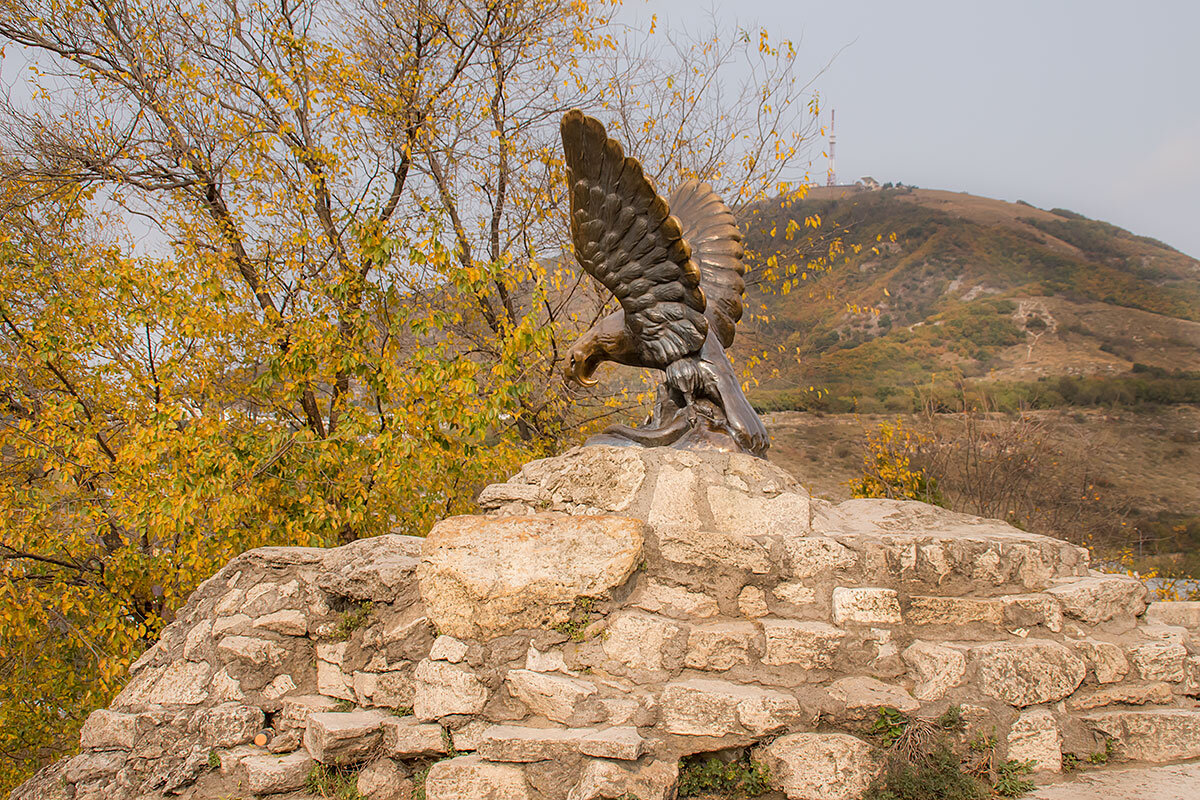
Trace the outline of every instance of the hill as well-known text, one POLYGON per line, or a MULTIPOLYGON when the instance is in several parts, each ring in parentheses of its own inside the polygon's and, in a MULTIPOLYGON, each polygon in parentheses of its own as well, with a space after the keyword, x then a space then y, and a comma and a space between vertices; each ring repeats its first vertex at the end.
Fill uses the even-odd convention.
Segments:
POLYGON ((775 202, 752 209, 743 219, 752 275, 768 266, 754 261, 754 252, 783 252, 776 269, 796 274, 786 293, 752 286, 750 307, 759 313, 749 320, 737 354, 742 360, 761 359, 752 400, 764 410, 908 411, 932 397, 986 391, 995 405, 1045 407, 1113 402, 1200 402, 1200 262, 1163 243, 1063 209, 1047 210, 965 194, 900 186, 871 191, 855 187, 816 187, 801 201, 789 205, 775 202), (811 260, 834 234, 848 245, 828 269, 812 269, 811 260), (820 228, 804 227, 805 218, 820 218, 820 228))

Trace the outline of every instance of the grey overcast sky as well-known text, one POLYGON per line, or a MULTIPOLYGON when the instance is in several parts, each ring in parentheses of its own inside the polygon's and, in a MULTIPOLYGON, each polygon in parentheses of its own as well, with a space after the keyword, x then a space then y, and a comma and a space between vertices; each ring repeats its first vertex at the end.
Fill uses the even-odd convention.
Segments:
MULTIPOLYGON (((703 28, 710 8, 729 29, 763 27, 798 44, 802 76, 811 76, 837 54, 827 71, 814 81, 826 109, 836 109, 838 182, 849 182, 862 176, 1031 203, 1042 208, 1063 207, 1158 239, 1194 257, 1200 257, 1200 0, 1039 0, 824 0, 627 0, 623 15, 640 20, 657 13, 660 24, 703 28)), ((814 174, 824 174, 824 163, 814 165, 814 174)))

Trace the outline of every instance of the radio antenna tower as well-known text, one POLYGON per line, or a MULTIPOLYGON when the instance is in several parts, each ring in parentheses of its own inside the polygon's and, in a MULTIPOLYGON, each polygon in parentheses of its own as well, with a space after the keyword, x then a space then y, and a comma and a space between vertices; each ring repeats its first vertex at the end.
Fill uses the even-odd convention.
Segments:
POLYGON ((829 161, 829 165, 827 179, 827 186, 836 186, 835 154, 836 142, 836 136, 834 130, 835 114, 835 110, 831 110, 831 120, 829 140, 829 149, 828 153, 829 161))

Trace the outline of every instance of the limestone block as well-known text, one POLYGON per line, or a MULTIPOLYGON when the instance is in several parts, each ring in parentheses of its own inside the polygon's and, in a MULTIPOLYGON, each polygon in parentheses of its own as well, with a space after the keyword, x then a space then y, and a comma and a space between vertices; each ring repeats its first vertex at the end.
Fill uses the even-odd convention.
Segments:
POLYGON ((669 683, 664 689, 660 699, 664 729, 670 733, 719 737, 738 733, 744 729, 758 736, 783 727, 798 719, 800 711, 799 704, 793 696, 782 692, 711 679, 691 679, 669 683))
POLYGON ((1069 643, 1092 672, 1097 682, 1103 684, 1112 683, 1123 679, 1129 670, 1129 663, 1119 645, 1092 639, 1086 639, 1069 643))
POLYGON ((272 794, 294 791, 304 788, 315 762, 306 750, 298 750, 281 756, 267 755, 248 756, 240 761, 239 769, 244 771, 245 777, 242 783, 244 789, 253 795, 272 794))
POLYGON ((273 641, 256 637, 242 636, 227 636, 219 642, 217 650, 227 658, 239 659, 255 666, 277 665, 282 662, 285 652, 282 646, 273 641))
POLYGON ((372 672, 358 671, 351 677, 356 702, 361 705, 391 708, 404 708, 412 705, 415 692, 414 682, 408 675, 400 671, 372 672))
POLYGON ((766 460, 743 453, 731 453, 728 457, 727 482, 743 490, 770 496, 786 491, 797 491, 803 489, 795 477, 785 470, 766 460))
POLYGON ((901 624, 902 618, 897 592, 891 589, 838 587, 833 590, 833 616, 835 624, 840 625, 848 623, 871 624, 901 624))
POLYGON ((707 670, 727 670, 736 665, 749 663, 751 655, 756 649, 758 635, 755 626, 748 622, 729 622, 700 625, 692 627, 688 640, 685 665, 693 668, 707 670))
POLYGON ((803 536, 810 532, 811 525, 810 495, 805 490, 787 491, 770 498, 760 495, 751 495, 719 485, 712 485, 707 488, 707 497, 716 525, 719 530, 751 536, 760 534, 775 535, 803 536))
POLYGON ((276 754, 283 754, 293 752, 301 747, 303 739, 303 730, 288 730, 279 732, 271 736, 266 747, 269 752, 276 754))
POLYGON ((452 731, 451 736, 455 749, 461 752, 472 752, 476 750, 485 731, 490 727, 490 723, 480 719, 469 720, 465 725, 452 731))
POLYGON ((1041 626, 1053 632, 1061 632, 1064 616, 1063 607, 1057 598, 1047 593, 1035 593, 1020 595, 1010 595, 999 598, 1002 608, 1002 623, 1006 629, 1012 630, 1022 628, 1026 629, 1041 626))
POLYGON ((1092 689, 1082 689, 1071 696, 1067 701, 1068 707, 1075 710, 1088 710, 1106 706, 1122 704, 1126 705, 1169 704, 1173 701, 1173 693, 1169 684, 1161 682, 1142 684, 1122 684, 1103 686, 1092 689))
POLYGON ((1183 694, 1194 697, 1200 696, 1200 656, 1190 656, 1185 663, 1185 677, 1180 688, 1183 694))
POLYGON ((1055 641, 998 642, 971 648, 971 661, 977 665, 980 687, 985 694, 1003 700, 1016 707, 1022 707, 1060 700, 1074 692, 1082 682, 1086 672, 1085 664, 1067 648, 1055 641))
POLYGON ((739 610, 744 616, 754 619, 765 616, 770 612, 766 600, 765 592, 757 586, 745 586, 740 594, 737 601, 739 610))
MULTIPOLYGON (((262 695, 267 698, 273 700, 278 700, 297 688, 295 681, 290 675, 284 673, 277 676, 261 690, 262 695)), ((228 698, 231 699, 242 699, 240 698, 228 698)))
POLYGON ((358 772, 355 785, 362 800, 408 800, 412 795, 412 782, 407 776, 407 770, 389 758, 379 758, 371 761, 358 772))
POLYGON ((1085 578, 1074 579, 1051 587, 1046 593, 1056 598, 1061 603, 1065 615, 1090 624, 1097 624, 1120 616, 1136 617, 1146 609, 1146 588, 1137 578, 1119 575, 1102 575, 1097 573, 1085 578))
POLYGON ((785 692, 769 690, 761 690, 739 702, 737 709, 737 716, 743 727, 753 735, 759 737, 778 732, 797 723, 801 719, 802 711, 795 697, 785 692))
POLYGON ((401 717, 389 716, 381 722, 383 750, 389 757, 403 759, 444 754, 447 750, 446 742, 442 727, 432 723, 419 723, 413 715, 401 717))
POLYGON ((635 602, 635 606, 647 611, 679 619, 700 619, 716 616, 720 611, 715 599, 705 594, 659 582, 651 579, 647 581, 646 587, 635 602))
POLYGON ((90 714, 80 730, 80 744, 83 749, 105 750, 114 749, 132 750, 137 740, 137 715, 104 709, 98 709, 90 714))
POLYGON ((307 618, 304 612, 294 609, 283 609, 276 612, 261 616, 253 621, 253 626, 259 628, 290 636, 303 636, 307 634, 307 618))
POLYGON ((228 748, 249 743, 265 724, 265 715, 261 709, 235 702, 227 702, 208 709, 200 715, 200 729, 201 739, 206 746, 216 748, 228 748))
POLYGON ((619 517, 565 517, 548 514, 534 515, 493 519, 478 517, 453 517, 437 523, 428 535, 418 574, 421 594, 429 617, 441 632, 460 638, 489 639, 524 628, 543 628, 566 622, 578 596, 599 596, 626 582, 642 558, 643 522, 619 517))
POLYGON ((736 571, 764 574, 770 572, 772 565, 768 549, 753 539, 742 534, 700 530, 694 527, 681 527, 659 530, 661 556, 669 562, 725 572, 736 571))
POLYGON ((411 660, 415 661, 427 656, 435 638, 435 631, 428 617, 422 616, 411 618, 405 616, 390 620, 384 618, 382 639, 388 658, 411 660))
POLYGON ((563 761, 579 755, 581 739, 597 731, 593 728, 534 728, 511 725, 492 725, 483 733, 476 750, 482 758, 492 761, 524 763, 547 760, 563 761))
POLYGON ((1184 627, 1195 631, 1200 630, 1200 601, 1172 601, 1170 602, 1153 602, 1148 605, 1145 616, 1147 622, 1184 627))
POLYGON ((435 639, 429 655, 429 659, 458 663, 462 661, 466 656, 468 649, 467 643, 447 635, 440 635, 435 639))
POLYGON ((698 530, 701 526, 701 520, 698 512, 696 476, 689 469, 679 469, 663 466, 657 478, 651 503, 646 520, 660 535, 665 535, 667 531, 680 528, 692 531, 698 530))
POLYGON ((677 796, 675 790, 678 777, 678 766, 676 761, 652 761, 638 765, 627 765, 600 759, 588 759, 584 765, 579 783, 568 794, 568 800, 610 800, 614 798, 636 798, 640 800, 673 800, 677 796))
POLYGON ((125 764, 129 754, 124 751, 102 751, 91 753, 82 753, 68 760, 62 776, 67 783, 80 784, 110 777, 118 773, 125 764))
POLYGON ((245 600, 245 594, 244 590, 235 588, 227 592, 218 600, 213 609, 214 615, 218 617, 229 616, 237 613, 242 606, 245 600))
POLYGON ((1200 757, 1200 710, 1178 709, 1132 711, 1110 711, 1080 716, 1082 721, 1100 735, 1115 739, 1118 743, 1118 756, 1123 759, 1162 762, 1200 757))
POLYGON ((633 761, 639 759, 645 748, 645 741, 634 726, 621 726, 598 730, 582 737, 579 741, 580 752, 586 755, 601 758, 633 761))
POLYGON ((795 605, 808 605, 816 602, 816 590, 797 582, 786 582, 776 585, 772 591, 775 597, 781 601, 795 605))
POLYGON ((651 724, 657 720, 657 697, 647 694, 641 694, 630 697, 600 698, 599 703, 604 712, 604 721, 613 726, 633 725, 642 726, 651 724))
POLYGON ((281 729, 302 729, 307 726, 309 717, 316 713, 336 711, 339 703, 331 697, 319 695, 293 695, 282 699, 278 721, 281 729))
POLYGON ((559 672, 566 673, 570 671, 566 664, 562 649, 550 649, 544 652, 538 650, 532 642, 526 652, 525 669, 535 672, 559 672))
POLYGON ((321 642, 316 645, 317 688, 320 693, 346 700, 355 700, 353 677, 343 672, 344 654, 347 646, 347 642, 321 642))
MULTIPOLYGON (((240 682, 229 675, 228 667, 224 667, 211 678, 208 700, 219 703, 228 701, 245 700, 245 694, 241 689, 240 682)), ((270 685, 263 690, 264 696, 271 697, 267 692, 270 685)))
POLYGON ((1129 661, 1144 680, 1179 682, 1185 679, 1185 664, 1188 654, 1186 648, 1180 644, 1168 642, 1150 642, 1130 648, 1127 653, 1129 661))
POLYGON ((538 485, 556 504, 569 504, 616 512, 624 511, 633 503, 645 479, 645 465, 640 454, 633 448, 605 446, 588 446, 574 449, 557 457, 528 463, 522 468, 521 476, 526 482, 538 485))
POLYGON ((824 622, 765 619, 761 621, 765 640, 765 652, 762 663, 773 665, 795 664, 807 669, 825 669, 831 666, 846 632, 824 622))
POLYGON ((161 670, 149 669, 142 671, 131 681, 114 701, 113 706, 117 708, 135 705, 171 704, 192 705, 204 702, 207 698, 212 667, 208 663, 179 660, 171 663, 161 670))
POLYGON ((1062 772, 1062 741, 1059 729, 1053 715, 1048 711, 1039 709, 1026 711, 1021 714, 1011 728, 1007 740, 1007 760, 1034 761, 1036 771, 1062 772))
POLYGON ((1191 635, 1187 628, 1180 626, 1165 625, 1158 623, 1148 623, 1138 627, 1139 632, 1149 641, 1156 641, 1177 644, 1189 647, 1192 642, 1191 635))
POLYGON ((524 483, 505 482, 487 485, 480 493, 476 501, 482 508, 496 508, 511 503, 520 503, 536 507, 548 503, 550 499, 548 494, 538 486, 524 483))
POLYGON ((671 620, 640 612, 620 612, 610 618, 603 644, 603 650, 606 656, 630 669, 658 671, 674 669, 682 659, 687 633, 687 628, 671 620))
POLYGON ((219 617, 212 622, 212 635, 214 638, 221 637, 227 634, 239 634, 243 632, 252 625, 252 619, 249 615, 243 614, 234 614, 236 615, 219 617))
POLYGON ((882 770, 883 759, 870 745, 850 735, 838 733, 798 733, 781 737, 768 745, 755 749, 755 756, 770 769, 772 787, 784 792, 789 800, 857 800, 882 770))
POLYGON ((412 591, 422 544, 421 538, 391 534, 387 534, 359 540, 331 550, 326 557, 322 569, 317 577, 317 585, 326 592, 359 601, 392 603, 412 591))
POLYGON ((414 673, 414 691, 413 704, 415 717, 422 722, 431 722, 451 714, 479 714, 487 701, 488 693, 486 687, 473 672, 460 666, 426 659, 419 663, 414 673))
POLYGON ((926 626, 935 625, 959 627, 974 624, 1000 626, 1003 620, 1003 606, 999 600, 959 597, 912 596, 904 620, 911 625, 926 626))
POLYGON ((839 679, 831 684, 828 691, 831 699, 837 703, 834 712, 836 718, 858 721, 875 720, 880 708, 889 707, 905 713, 916 712, 921 706, 904 688, 887 684, 870 677, 855 676, 839 679))
POLYGON ((785 539, 783 544, 790 576, 797 579, 803 579, 821 575, 831 575, 840 570, 852 569, 858 562, 858 556, 853 551, 831 538, 819 536, 792 536, 785 539))
POLYGON ((598 703, 587 703, 596 697, 597 691, 595 684, 589 681, 563 675, 549 674, 524 669, 508 671, 506 678, 511 694, 528 707, 532 713, 563 724, 599 721, 601 711, 598 703))
POLYGON ((390 716, 380 711, 356 711, 352 712, 324 712, 312 714, 309 718, 304 737, 304 747, 314 759, 323 764, 343 765, 361 762, 376 752, 383 737, 383 723, 390 716))
POLYGON ((187 660, 203 660, 203 651, 212 639, 213 619, 204 619, 192 627, 186 636, 183 653, 183 657, 187 660))

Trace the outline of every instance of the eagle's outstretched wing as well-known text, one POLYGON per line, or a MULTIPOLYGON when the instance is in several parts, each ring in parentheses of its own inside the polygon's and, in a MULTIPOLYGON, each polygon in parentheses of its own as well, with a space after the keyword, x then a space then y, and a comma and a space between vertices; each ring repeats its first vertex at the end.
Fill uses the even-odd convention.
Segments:
POLYGON ((734 341, 736 324, 743 315, 744 273, 742 237, 730 210, 708 183, 690 179, 675 189, 669 200, 671 213, 680 221, 684 240, 691 246, 693 260, 702 272, 701 285, 707 300, 706 317, 724 348, 729 349, 734 341))
POLYGON ((626 158, 619 143, 607 137, 603 124, 575 109, 563 116, 561 130, 567 166, 572 232, 576 257, 582 267, 615 295, 623 309, 626 327, 638 343, 639 356, 644 366, 662 368, 701 349, 708 331, 705 296, 700 287, 701 273, 682 234, 679 220, 669 214, 667 203, 659 196, 635 159, 626 158))

